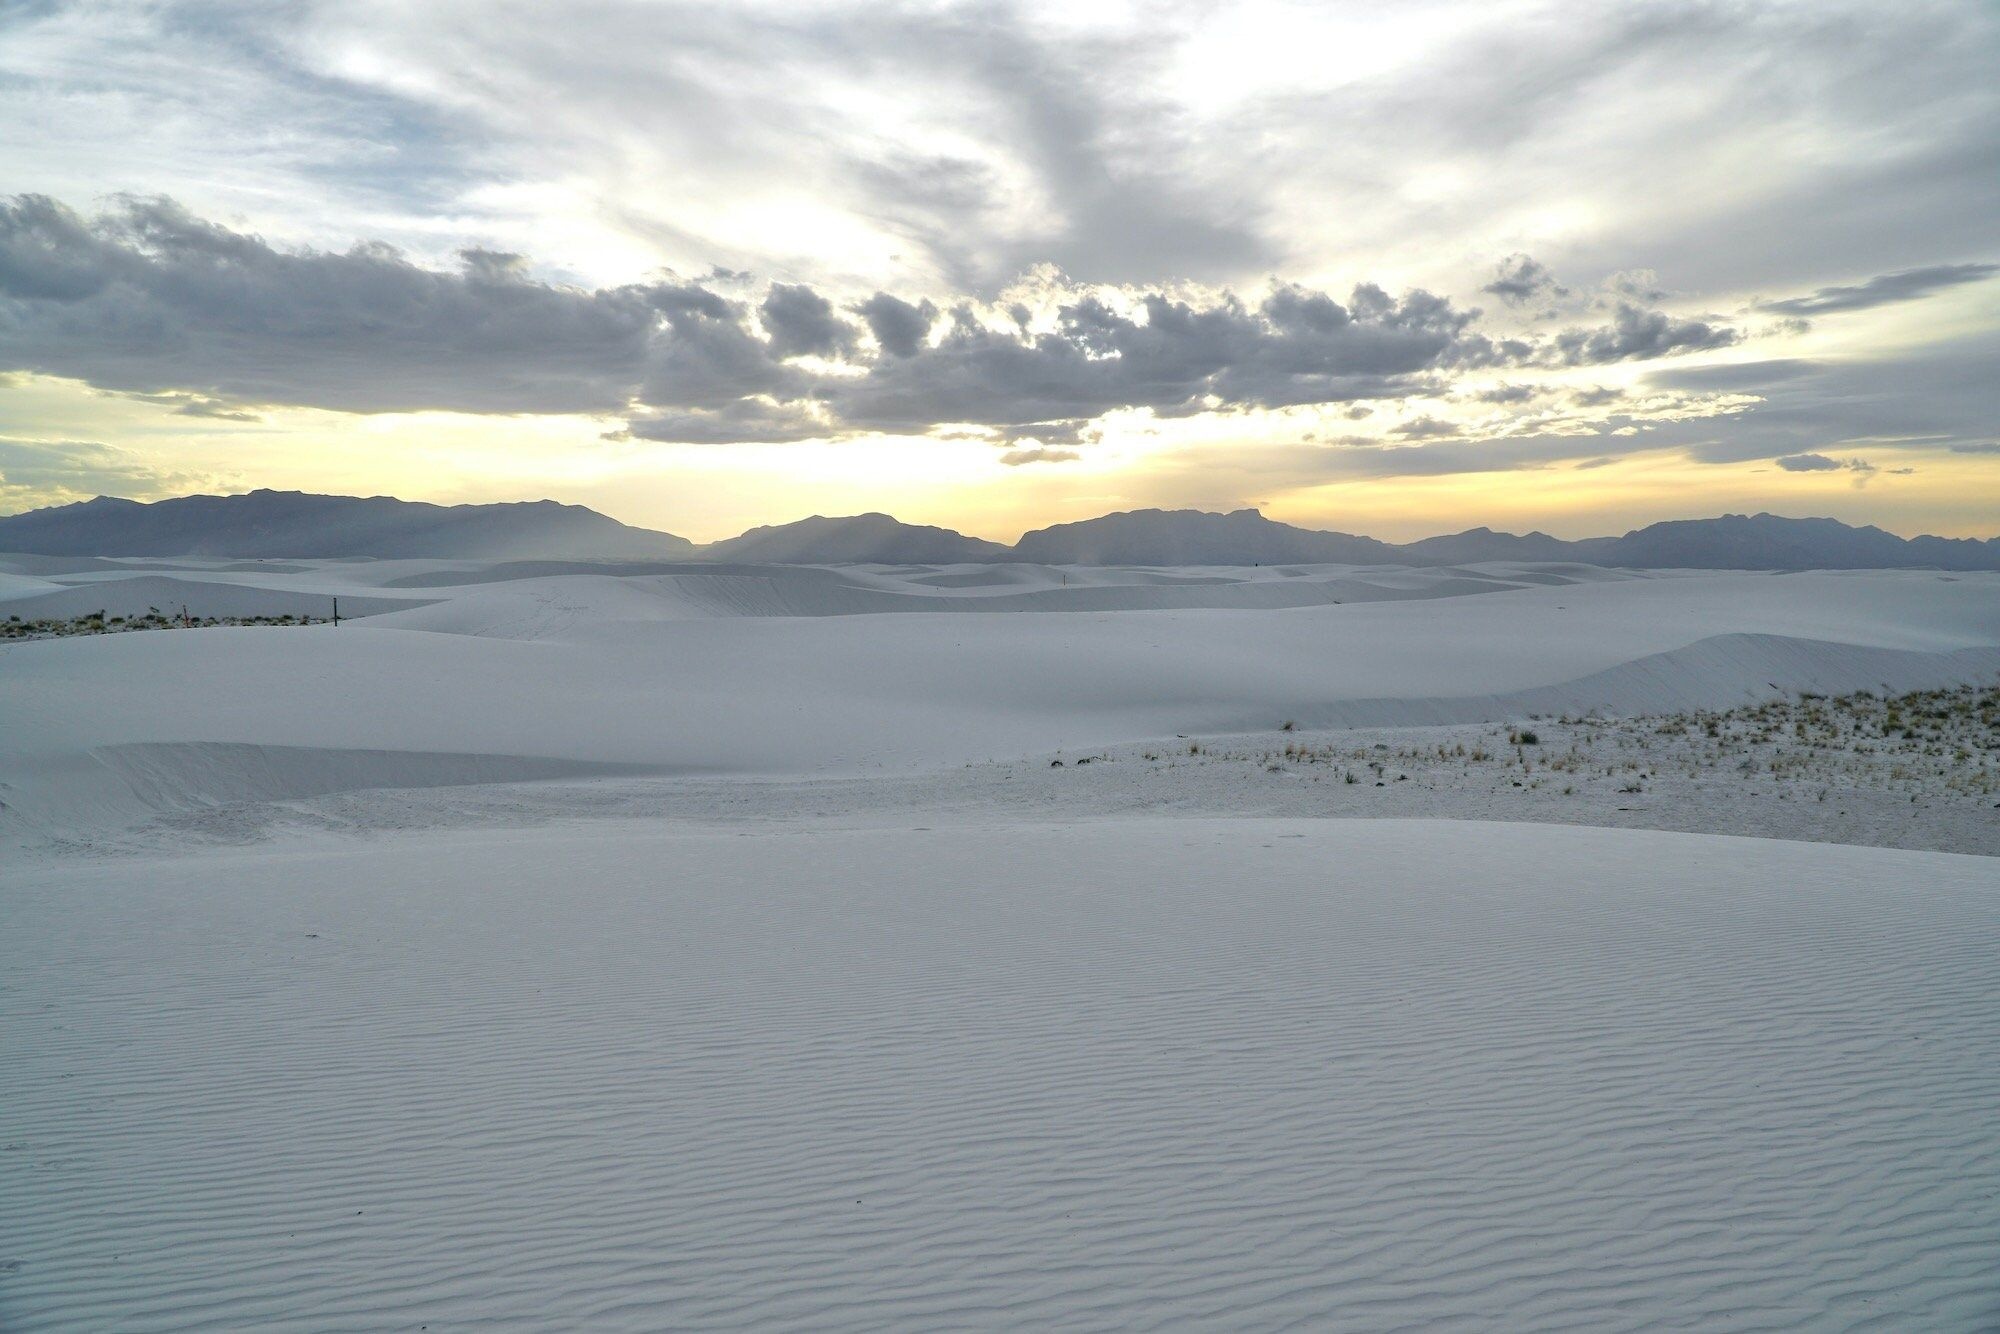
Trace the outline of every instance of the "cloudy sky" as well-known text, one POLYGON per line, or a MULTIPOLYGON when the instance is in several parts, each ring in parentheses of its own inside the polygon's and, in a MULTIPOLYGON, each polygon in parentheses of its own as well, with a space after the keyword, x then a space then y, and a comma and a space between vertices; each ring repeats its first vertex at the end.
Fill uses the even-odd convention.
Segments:
POLYGON ((2000 12, 1990 3, 1637 3, 686 4, 630 0, 14 0, 0 7, 0 513, 81 498, 275 486, 452 501, 555 497, 704 540, 807 514, 879 509, 1004 540, 1039 525, 1134 506, 1260 507, 1283 520, 1402 539, 1480 524, 1581 537, 1666 518, 1765 509, 1957 535, 2000 533, 2000 12))

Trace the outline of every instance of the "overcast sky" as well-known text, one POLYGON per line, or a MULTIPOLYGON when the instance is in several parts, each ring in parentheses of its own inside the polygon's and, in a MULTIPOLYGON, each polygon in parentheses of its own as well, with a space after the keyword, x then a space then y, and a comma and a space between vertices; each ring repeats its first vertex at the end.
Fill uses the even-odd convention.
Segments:
POLYGON ((704 540, 806 514, 881 509, 994 537, 1120 507, 1258 505, 1287 520, 1403 538, 1479 524, 1580 535, 1732 509, 1832 515, 1907 532, 2000 533, 2000 6, 1966 3, 749 5, 482 0, 17 0, 0 7, 0 512, 83 498, 279 486, 465 501, 553 496, 704 540))

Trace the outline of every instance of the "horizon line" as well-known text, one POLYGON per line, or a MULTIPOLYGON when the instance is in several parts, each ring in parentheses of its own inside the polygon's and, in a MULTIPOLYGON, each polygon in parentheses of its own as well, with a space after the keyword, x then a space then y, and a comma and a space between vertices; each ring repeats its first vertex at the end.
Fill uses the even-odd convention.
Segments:
POLYGON ((1533 527, 1523 533, 1481 524, 1400 542, 1342 529, 1316 528, 1268 517, 1261 506, 1242 506, 1232 509, 1148 506, 1110 510, 1081 519, 1058 521, 1027 529, 1011 542, 981 536, 941 524, 912 523, 884 510, 866 510, 850 514, 807 514, 794 519, 755 524, 726 537, 699 542, 668 530, 631 523, 592 506, 542 497, 516 500, 447 502, 411 499, 383 492, 367 495, 262 486, 239 491, 197 491, 145 500, 102 493, 87 499, 0 513, 0 522, 109 500, 144 507, 196 499, 231 500, 262 494, 353 501, 383 501, 451 510, 544 505, 584 511, 639 533, 685 541, 697 549, 716 546, 758 531, 786 528, 818 519, 832 522, 879 517, 903 527, 929 529, 1011 550, 1031 534, 1133 514, 1180 514, 1219 517, 1248 513, 1271 525, 1299 532, 1375 542, 1388 547, 1405 548, 1440 539, 1483 533, 1498 537, 1539 538, 1566 544, 1616 540, 1668 524, 1715 522, 1730 519, 1772 518, 1787 522, 1824 522, 1857 532, 1871 529, 1904 542, 1922 540, 1983 543, 2000 541, 2000 533, 1982 537, 1952 537, 1930 533, 1903 534, 1875 523, 1856 524, 1827 515, 1788 515, 1766 510, 1662 519, 1614 533, 1601 533, 1579 538, 1562 538, 1533 527))

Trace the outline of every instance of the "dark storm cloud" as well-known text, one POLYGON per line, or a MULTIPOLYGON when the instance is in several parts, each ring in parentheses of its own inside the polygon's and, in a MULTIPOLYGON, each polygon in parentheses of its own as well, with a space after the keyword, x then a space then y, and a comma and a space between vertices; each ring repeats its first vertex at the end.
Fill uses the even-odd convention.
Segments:
POLYGON ((231 418, 248 406, 295 405, 361 412, 443 409, 469 412, 630 414, 635 437, 707 443, 833 437, 868 432, 924 433, 946 423, 972 424, 1045 445, 1074 441, 1083 425, 1112 411, 1143 408, 1165 417, 1448 393, 1453 376, 1483 369, 1605 363, 1729 345, 1738 335, 1730 329, 1624 304, 1610 326, 1569 330, 1548 341, 1490 337, 1474 328, 1477 313, 1422 289, 1397 295, 1360 283, 1346 296, 1281 284, 1255 303, 1227 291, 1198 297, 1054 288, 1047 314, 960 301, 947 310, 880 292, 853 308, 858 324, 810 285, 770 284, 758 302, 674 279, 590 291, 538 281, 522 256, 483 248, 461 251, 456 271, 431 270, 378 243, 339 252, 287 251, 196 217, 171 201, 126 199, 94 220, 32 195, 0 206, 0 367, 81 379, 101 389, 148 397, 187 414, 231 418))
POLYGON ((1967 263, 1932 266, 1881 275, 1859 285, 1822 287, 1811 295, 1760 303, 1757 309, 1784 314, 1804 316, 1858 310, 1918 299, 1945 288, 1983 280, 2000 271, 2000 265, 1989 263, 1967 263))

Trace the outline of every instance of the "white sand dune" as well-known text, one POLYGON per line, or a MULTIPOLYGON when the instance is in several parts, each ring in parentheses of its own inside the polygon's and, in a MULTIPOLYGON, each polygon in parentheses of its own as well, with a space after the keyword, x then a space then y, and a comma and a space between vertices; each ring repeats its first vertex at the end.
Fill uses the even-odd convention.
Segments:
POLYGON ((655 824, 300 842, 148 863, 37 864, 7 877, 1 959, 0 1322, 6 1329, 1308 1327, 1355 1329, 1993 1329, 2000 1315, 2000 882, 1989 859, 1683 835, 1452 823, 1132 820, 1088 825, 674 832, 655 824))
MULTIPOLYGON (((125 561, 102 557, 52 556, 18 553, 0 554, 0 571, 11 574, 44 577, 90 572, 107 572, 116 575, 128 574, 141 562, 125 561)), ((199 568, 211 566, 213 562, 175 562, 164 563, 176 568, 199 568)))
POLYGON ((65 586, 48 579, 33 575, 12 573, 0 569, 0 603, 62 591, 65 586))
MULTIPOLYGON (((1674 577, 1528 585, 1476 596, 1423 596, 1289 608, 985 613, 992 600, 959 590, 887 592, 829 570, 802 570, 787 578, 741 574, 540 577, 428 591, 435 603, 334 628, 171 631, 51 641, 0 648, 10 725, 0 734, 0 834, 142 818, 166 790, 103 760, 104 747, 201 744, 457 756, 513 757, 691 773, 791 774, 908 771, 1158 737, 1267 730, 1286 718, 1317 726, 1416 725, 1596 710, 1631 713, 1728 706, 1786 691, 1906 690, 1992 679, 2000 670, 2000 578, 1920 574, 1674 577), (868 614, 880 598, 957 615, 868 614), (775 614, 804 603, 814 614, 775 614)), ((1035 595, 1140 597, 1309 587, 1274 574, 1222 588, 1096 585, 1035 595)), ((359 786, 399 785, 393 765, 376 783, 344 760, 315 767, 359 786)))
POLYGON ((655 772, 644 767, 503 755, 240 745, 210 742, 172 744, 142 743, 99 748, 92 756, 124 779, 147 808, 166 810, 189 805, 217 805, 293 799, 375 788, 416 789, 434 787, 530 782, 636 772, 655 772))

